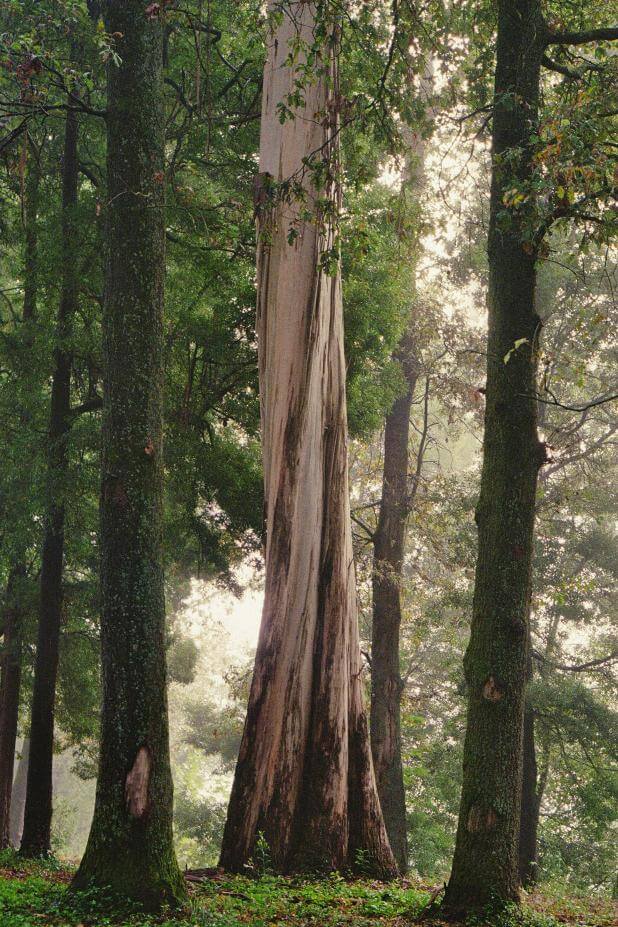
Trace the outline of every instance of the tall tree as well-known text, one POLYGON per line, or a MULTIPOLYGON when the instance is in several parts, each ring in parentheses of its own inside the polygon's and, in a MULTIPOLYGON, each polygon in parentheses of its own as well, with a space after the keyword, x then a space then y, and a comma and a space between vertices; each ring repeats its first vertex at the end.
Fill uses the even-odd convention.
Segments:
MULTIPOLYGON (((371 722, 371 745, 379 797, 391 846, 401 872, 407 871, 408 863, 407 823, 401 747, 401 699, 404 686, 400 671, 400 629, 402 617, 401 597, 406 526, 419 482, 425 446, 426 430, 420 442, 414 474, 410 474, 410 416, 420 369, 417 317, 418 298, 415 291, 410 294, 410 316, 394 355, 400 366, 405 385, 402 393, 395 401, 385 420, 382 485, 377 527, 373 536, 374 558, 372 574, 371 722)), ((401 195, 403 215, 410 214, 410 218, 402 220, 401 242, 407 241, 406 258, 415 264, 417 256, 419 223, 413 213, 423 188, 426 144, 423 133, 407 126, 402 129, 405 158, 401 195)), ((421 81, 420 96, 427 104, 433 87, 432 65, 429 65, 421 81)), ((412 75, 409 80, 410 93, 414 92, 412 75)))
POLYGON ((464 749, 462 792, 453 867, 445 898, 445 908, 456 911, 519 898, 519 843, 522 778, 523 721, 528 660, 529 617, 536 489, 539 467, 546 462, 546 449, 537 435, 537 355, 541 321, 535 309, 537 262, 543 238, 554 219, 566 213, 557 211, 531 234, 529 219, 536 205, 535 188, 530 184, 538 119, 541 68, 549 45, 578 44, 616 36, 617 29, 554 33, 543 18, 540 0, 499 0, 497 7, 497 54, 493 105, 492 168, 488 246, 489 271, 487 369, 484 451, 480 496, 476 512, 478 549, 471 635, 464 662, 468 694, 468 716, 464 749), (525 189, 526 210, 508 209, 511 189, 525 189))
MULTIPOLYGON (((7 581, 3 619, 0 623, 0 631, 4 636, 2 656, 0 660, 0 847, 8 846, 12 842, 11 825, 11 806, 14 760, 20 699, 23 623, 23 583, 26 574, 25 551, 26 544, 17 525, 13 524, 12 538, 17 540, 7 581)), ((40 177, 39 154, 31 137, 26 134, 23 139, 23 157, 25 161, 25 175, 22 201, 24 236, 24 289, 19 350, 17 355, 18 371, 18 388, 27 388, 27 367, 33 342, 33 327, 37 313, 38 275, 38 248, 37 219, 40 177)), ((27 476, 25 489, 27 494, 32 482, 27 476)), ((20 411, 20 426, 25 427, 24 414, 20 411)))
POLYGON ((373 596, 371 667, 371 746, 379 797, 391 846, 401 872, 407 871, 408 859, 406 811, 401 748, 401 698, 404 685, 401 677, 399 638, 402 615, 401 592, 406 525, 410 509, 409 462, 410 415, 418 374, 418 362, 414 355, 414 334, 408 331, 396 351, 406 382, 405 392, 395 402, 386 419, 384 441, 384 462, 378 524, 373 538, 374 556, 372 579, 373 596))
POLYGON ((265 596, 260 634, 246 720, 223 839, 221 865, 231 870, 243 870, 260 837, 267 841, 273 865, 281 872, 305 868, 328 870, 362 866, 385 877, 396 872, 378 800, 363 702, 348 489, 346 398, 341 289, 336 222, 339 204, 336 28, 325 5, 269 3, 273 27, 264 74, 259 173, 255 186, 258 227, 258 339, 267 530, 265 596))
POLYGON ((66 482, 68 470, 68 441, 71 424, 70 406, 72 357, 71 338, 73 322, 77 307, 78 281, 77 257, 78 239, 76 213, 78 194, 78 119, 75 110, 69 105, 66 116, 62 171, 62 213, 61 292, 56 327, 47 454, 47 502, 41 562, 39 618, 30 728, 31 743, 28 770, 25 812, 21 851, 24 855, 39 855, 49 853, 52 812, 52 777, 55 697, 63 603, 63 580, 66 482))
POLYGON ((20 603, 19 586, 26 572, 24 565, 20 564, 11 571, 8 581, 2 618, 3 622, 4 639, 0 661, 0 850, 10 845, 10 821, 13 772, 18 720, 20 691, 22 648, 22 617, 20 603))
POLYGON ((173 791, 169 755, 166 678, 164 581, 162 557, 162 422, 164 263, 165 230, 163 209, 164 133, 162 82, 162 30, 158 5, 148 7, 143 0, 109 0, 105 5, 106 28, 117 40, 118 61, 108 67, 107 163, 107 272, 104 307, 104 391, 100 545, 101 559, 102 615, 101 622, 103 692, 99 772, 94 816, 86 850, 74 882, 75 887, 108 886, 154 910, 164 903, 179 904, 185 897, 184 885, 174 853, 172 834, 173 791))

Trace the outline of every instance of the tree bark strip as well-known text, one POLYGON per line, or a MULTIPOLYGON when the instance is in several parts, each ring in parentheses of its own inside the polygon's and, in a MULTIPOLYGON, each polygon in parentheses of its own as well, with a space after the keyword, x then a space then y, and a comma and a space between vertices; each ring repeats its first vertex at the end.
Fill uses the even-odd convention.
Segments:
POLYGON ((536 382, 537 348, 540 320, 535 310, 536 252, 524 243, 516 216, 507 227, 500 226, 504 191, 530 175, 531 141, 537 119, 541 62, 546 34, 538 0, 502 0, 498 4, 498 28, 492 147, 493 159, 488 250, 490 271, 487 383, 483 471, 477 514, 479 542, 471 636, 464 663, 468 692, 468 718, 464 750, 463 785, 453 867, 445 899, 446 908, 457 912, 519 897, 518 853, 522 783, 522 744, 536 485, 544 454, 537 436, 536 382), (518 151, 517 161, 509 168, 501 156, 510 151, 518 151))
POLYGON ((78 120, 74 110, 69 109, 66 116, 62 176, 62 247, 61 292, 56 331, 47 460, 47 505, 41 562, 40 605, 30 731, 31 742, 24 824, 21 852, 26 855, 40 855, 49 853, 52 812, 52 780, 54 712, 59 646, 63 606, 63 574, 66 482, 68 471, 68 439, 70 428, 70 407, 72 352, 70 344, 73 320, 77 307, 77 223, 75 214, 78 194, 78 120))
POLYGON ((165 610, 162 548, 163 506, 162 401, 163 387, 163 324, 165 257, 164 190, 164 123, 162 81, 162 27, 159 17, 147 15, 143 0, 109 0, 105 5, 107 31, 118 36, 116 46, 121 63, 108 66, 107 171, 108 180, 107 271, 103 318, 105 379, 103 417, 103 450, 100 516, 102 614, 101 625, 103 693, 99 771, 94 816, 85 855, 74 881, 75 888, 107 886, 155 911, 165 903, 177 905, 185 900, 185 888, 173 849, 172 824, 173 791, 169 753, 165 640, 165 610))
POLYGON ((363 865, 369 871, 388 877, 396 872, 378 801, 363 702, 349 503, 345 373, 340 272, 327 273, 322 259, 337 250, 334 216, 316 205, 317 192, 338 210, 337 76, 335 55, 330 52, 330 82, 321 74, 303 90, 304 106, 296 107, 294 118, 280 123, 277 107, 293 91, 295 74, 286 61, 296 35, 313 46, 316 6, 308 2, 295 8, 296 23, 286 11, 271 38, 264 79, 259 176, 255 184, 258 225, 258 331, 267 532, 265 602, 248 710, 223 839, 221 865, 240 872, 254 852, 260 834, 267 843, 274 868, 284 872, 308 868, 326 871, 363 865), (280 184, 293 177, 302 183, 307 201, 301 205, 297 191, 283 197, 280 184), (302 166, 306 157, 322 170, 323 186, 316 191, 316 171, 302 166))

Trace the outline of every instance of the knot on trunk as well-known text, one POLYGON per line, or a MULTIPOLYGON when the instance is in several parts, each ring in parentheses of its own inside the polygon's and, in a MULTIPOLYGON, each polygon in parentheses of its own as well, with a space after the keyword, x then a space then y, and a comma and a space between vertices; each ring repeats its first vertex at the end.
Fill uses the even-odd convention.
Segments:
POLYGON ((138 751, 131 769, 127 775, 125 785, 125 797, 127 809, 132 818, 142 819, 148 810, 148 794, 151 766, 151 757, 149 748, 144 745, 138 751))
POLYGON ((487 700, 493 702, 497 702, 501 700, 504 694, 497 684, 493 676, 490 676, 485 683, 483 687, 483 697, 487 700))

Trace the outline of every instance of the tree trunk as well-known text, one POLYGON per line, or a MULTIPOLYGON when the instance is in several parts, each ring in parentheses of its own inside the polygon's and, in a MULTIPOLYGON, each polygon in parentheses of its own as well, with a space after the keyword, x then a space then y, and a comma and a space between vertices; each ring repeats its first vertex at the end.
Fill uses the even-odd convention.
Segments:
POLYGON ((345 378, 340 270, 337 262, 328 274, 327 260, 337 253, 334 213, 338 210, 337 79, 335 53, 323 51, 331 78, 319 72, 303 89, 303 105, 295 107, 294 118, 280 122, 278 108, 294 90, 295 69, 285 62, 296 37, 314 46, 315 6, 308 3, 295 8, 295 23, 285 11, 272 38, 264 76, 259 177, 255 186, 258 227, 258 327, 267 538, 264 609, 248 709, 223 839, 221 865, 239 872, 254 853, 257 839, 266 840, 272 864, 278 871, 360 868, 385 877, 396 874, 377 795, 363 701, 349 504, 345 378), (306 202, 300 202, 299 190, 279 185, 293 177, 302 185, 306 202), (327 207, 319 208, 317 194, 327 207))
POLYGON ((4 615, 4 639, 0 663, 0 850, 10 846, 10 819, 13 772, 19 708, 21 673, 22 616, 20 606, 20 582, 26 573, 24 565, 20 564, 12 569, 7 585, 4 615))
MULTIPOLYGON (((408 869, 408 850, 405 794, 401 748, 401 702, 404 686, 400 673, 401 591, 406 525, 418 484, 424 450, 424 439, 419 448, 415 478, 409 479, 409 440, 411 408, 419 372, 415 325, 417 302, 415 289, 410 295, 410 318, 394 356, 399 361, 406 384, 406 391, 394 404, 385 421, 383 478, 378 525, 373 538, 374 554, 372 577, 373 593, 371 679, 371 745, 379 797, 390 843, 401 873, 408 869)), ((404 125, 402 135, 406 150, 406 161, 402 179, 402 197, 420 197, 425 181, 425 138, 404 125)), ((432 118, 436 115, 430 101, 433 90, 433 63, 429 62, 421 81, 419 97, 426 103, 426 116, 432 118)), ((417 260, 418 236, 414 235, 406 257, 413 262, 417 260)), ((415 93, 414 78, 411 73, 408 81, 410 93, 415 93)))
POLYGON ((103 693, 99 771, 94 815, 87 847, 73 886, 78 888, 106 886, 155 910, 165 903, 175 905, 183 901, 186 892, 173 849, 172 826, 173 791, 169 753, 165 643, 165 612, 162 543, 163 464, 162 433, 164 261, 165 228, 163 207, 164 129, 162 82, 162 30, 159 18, 146 16, 143 0, 107 0, 106 29, 119 37, 116 45, 121 62, 108 67, 108 244, 106 288, 103 317, 105 374, 101 506, 102 663, 103 693))
POLYGON ((37 311, 38 279, 38 232, 37 221, 39 201, 40 171, 37 154, 33 141, 29 139, 27 149, 26 172, 24 196, 24 230, 25 234, 24 249, 24 292, 22 318, 24 323, 31 323, 36 319, 37 311))
POLYGON ((464 750, 463 785, 453 867, 444 905, 455 912, 519 898, 518 852, 522 782, 522 743, 536 484, 545 451, 537 438, 536 399, 536 358, 540 321, 535 311, 536 257, 533 247, 524 243, 517 215, 511 215, 510 225, 501 225, 504 192, 530 175, 530 138, 537 120, 541 61, 545 33, 538 0, 502 0, 498 4, 498 32, 493 124, 493 157, 489 241, 489 325, 484 455, 480 497, 476 514, 479 542, 471 636, 464 663, 468 692, 468 718, 464 750), (516 162, 509 167, 504 152, 520 150, 516 162))
POLYGON ((20 846, 23 830, 29 750, 29 738, 25 737, 22 744, 21 753, 13 781, 10 812, 10 844, 14 847, 20 846))
POLYGON ((521 884, 525 886, 533 885, 537 879, 537 839, 539 819, 540 803, 537 793, 537 768, 534 723, 534 710, 526 705, 524 713, 523 732, 523 761, 521 814, 519 852, 519 873, 521 884))
POLYGON ((371 663, 371 744, 378 791, 390 844, 401 872, 407 871, 408 852, 405 796, 401 750, 401 699, 403 687, 400 671, 401 584, 410 491, 408 483, 410 414, 419 369, 412 355, 412 335, 408 332, 409 337, 402 340, 398 353, 407 383, 406 392, 396 400, 385 424, 383 482, 378 525, 374 535, 372 640, 371 663))
POLYGON ((59 645, 63 606, 63 573, 66 481, 68 474, 68 437, 70 429, 70 402, 72 355, 70 343, 74 315, 77 307, 77 250, 78 242, 76 212, 78 187, 77 116, 74 110, 68 110, 66 116, 64 150, 62 169, 62 284, 56 331, 47 460, 47 507, 42 550, 40 588, 40 606, 30 728, 31 741, 24 824, 21 851, 24 855, 38 856, 49 853, 52 811, 52 781, 54 714, 59 645))

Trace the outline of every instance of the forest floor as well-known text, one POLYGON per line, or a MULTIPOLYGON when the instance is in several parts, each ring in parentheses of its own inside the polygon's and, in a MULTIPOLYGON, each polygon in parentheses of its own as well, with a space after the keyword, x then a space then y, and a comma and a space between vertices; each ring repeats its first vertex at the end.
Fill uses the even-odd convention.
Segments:
MULTIPOLYGON (((436 894, 431 888, 406 880, 388 884, 360 880, 348 881, 339 876, 314 881, 283 878, 265 874, 257 878, 210 875, 200 880, 193 876, 189 882, 190 902, 188 910, 178 915, 146 916, 97 892, 70 895, 67 890, 73 871, 53 861, 35 862, 21 860, 16 854, 6 851, 0 854, 0 927, 169 927, 335 927, 411 927, 416 924, 440 926, 439 917, 428 918, 428 908, 436 894)), ((617 927, 618 907, 610 902, 550 896, 539 892, 527 897, 522 907, 469 919, 465 927, 556 927, 566 924, 582 927, 617 927)))

